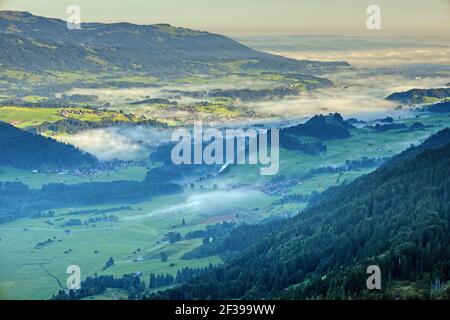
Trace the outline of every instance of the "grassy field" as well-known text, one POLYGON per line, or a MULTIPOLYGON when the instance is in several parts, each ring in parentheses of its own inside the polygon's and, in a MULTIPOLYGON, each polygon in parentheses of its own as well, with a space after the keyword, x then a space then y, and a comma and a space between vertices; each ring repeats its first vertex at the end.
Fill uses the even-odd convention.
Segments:
POLYGON ((98 122, 104 120, 109 120, 129 122, 134 122, 140 120, 135 117, 131 117, 115 111, 98 111, 90 109, 80 108, 32 108, 12 106, 0 107, 0 121, 10 123, 20 128, 24 128, 39 125, 45 122, 50 123, 65 119, 74 119, 83 121, 98 122))
POLYGON ((56 217, 35 219, 24 218, 0 226, 0 298, 23 299, 47 299, 60 288, 55 277, 65 286, 66 272, 68 265, 80 265, 83 278, 95 273, 119 276, 127 273, 142 272, 147 283, 149 272, 175 273, 182 267, 201 267, 221 263, 220 257, 189 260, 180 260, 182 255, 200 245, 202 239, 185 240, 171 244, 161 240, 166 233, 173 231, 183 234, 190 231, 202 229, 207 225, 233 219, 238 213, 241 221, 252 221, 263 218, 265 213, 253 209, 270 205, 270 201, 266 200, 263 194, 255 192, 243 197, 237 193, 224 191, 219 195, 219 191, 204 187, 199 199, 199 190, 190 190, 180 195, 169 196, 156 198, 151 201, 133 205, 132 208, 112 213, 119 218, 118 223, 100 222, 89 226, 61 227, 63 221, 72 218, 79 218, 83 220, 96 215, 74 216, 62 216, 67 212, 76 210, 109 208, 115 206, 100 206, 85 208, 68 208, 56 210, 56 217), (54 237, 62 241, 54 241, 40 249, 34 249, 35 243, 54 237), (114 257, 115 265, 102 272, 102 268, 109 257, 114 257), (168 262, 161 262, 160 255, 161 250, 169 255, 168 262), (54 225, 49 225, 45 220, 50 220, 54 225), (68 229, 72 231, 68 234, 64 231, 68 229), (184 217, 186 225, 181 224, 184 217))
POLYGON ((425 96, 424 98, 423 96, 423 103, 437 103, 443 101, 449 101, 450 99, 448 98, 444 98, 444 99, 432 97, 425 96))
MULTIPOLYGON (((131 109, 129 114, 118 110, 97 110, 79 107, 61 108, 32 108, 16 106, 0 106, 0 121, 11 124, 19 128, 24 129, 41 125, 54 123, 61 120, 72 119, 89 122, 99 122, 106 121, 106 123, 117 122, 123 123, 136 124, 147 119, 144 115, 138 114, 131 109)), ((63 129, 63 131, 41 130, 40 133, 57 139, 67 134, 63 129)), ((169 125, 176 125, 167 121, 160 121, 160 123, 166 123, 169 125)))
POLYGON ((0 78, 11 80, 20 80, 31 84, 39 82, 65 84, 69 84, 78 81, 86 81, 90 83, 98 82, 100 80, 113 80, 122 82, 141 83, 153 83, 158 80, 156 77, 145 75, 138 75, 138 74, 131 76, 128 74, 116 74, 113 76, 109 73, 95 73, 80 71, 54 71, 56 70, 40 71, 35 72, 9 69, 2 69, 0 72, 0 78))
POLYGON ((23 128, 29 126, 42 124, 44 122, 55 122, 64 118, 59 115, 59 109, 43 108, 29 108, 10 106, 6 107, 0 107, 0 121, 14 124, 15 126, 23 128))
MULTIPOLYGON (((82 277, 96 274, 109 274, 120 276, 126 273, 143 272, 147 281, 149 272, 163 272, 174 273, 182 267, 195 267, 206 266, 210 263, 220 263, 220 259, 216 257, 192 260, 180 260, 181 255, 201 244, 201 239, 197 239, 170 244, 166 242, 160 242, 165 233, 172 231, 186 232, 204 226, 199 222, 195 222, 191 212, 182 212, 188 224, 183 227, 173 227, 181 224, 182 217, 177 215, 169 216, 158 215, 143 218, 129 219, 124 218, 155 212, 165 207, 167 203, 174 203, 182 202, 185 196, 176 196, 157 199, 114 214, 119 217, 119 222, 111 224, 104 222, 97 223, 96 227, 90 226, 64 227, 60 225, 64 220, 56 222, 64 212, 88 208, 70 208, 59 210, 52 220, 54 225, 50 226, 42 219, 22 219, 0 226, 0 298, 25 299, 35 298, 46 299, 59 290, 59 286, 53 276, 59 279, 64 286, 67 275, 64 273, 69 265, 79 265, 82 272, 82 277), (55 237, 62 241, 54 241, 40 249, 34 249, 35 243, 55 237), (102 272, 102 268, 109 257, 115 258, 115 265, 102 272), (163 250, 169 255, 168 262, 162 263, 158 253, 163 250), (65 233, 65 229, 71 229, 70 235, 65 233), (65 253, 70 249, 70 253, 65 253)), ((100 209, 106 206, 94 207, 100 209)), ((79 216, 70 216, 71 219, 79 216)), ((88 217, 83 215, 81 219, 88 217)))

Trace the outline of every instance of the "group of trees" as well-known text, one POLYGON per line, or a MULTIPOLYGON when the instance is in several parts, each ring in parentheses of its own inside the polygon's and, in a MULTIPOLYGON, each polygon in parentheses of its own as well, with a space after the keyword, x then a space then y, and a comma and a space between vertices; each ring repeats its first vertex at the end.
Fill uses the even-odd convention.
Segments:
MULTIPOLYGON (((206 240, 212 238, 214 239, 223 237, 227 235, 236 227, 236 223, 224 221, 224 222, 206 226, 205 229, 201 229, 187 232, 183 237, 179 232, 174 232, 172 231, 166 234, 162 240, 167 241, 174 243, 180 241, 184 239, 187 240, 199 238, 203 238, 205 242, 210 242, 206 240)), ((182 226, 186 225, 185 218, 182 221, 182 226)))
POLYGON ((103 214, 110 213, 120 211, 128 210, 132 210, 132 206, 117 206, 119 207, 114 207, 102 209, 90 209, 82 210, 70 211, 66 213, 62 214, 63 215, 67 216, 76 215, 81 215, 100 214, 105 215, 103 214))
POLYGON ((114 265, 115 262, 113 258, 111 257, 110 257, 105 264, 102 270, 104 271, 105 270, 110 267, 114 265))
POLYGON ((317 174, 342 172, 360 169, 363 168, 371 168, 380 166, 388 160, 388 157, 383 158, 373 158, 363 157, 358 160, 346 160, 344 165, 336 166, 329 166, 314 168, 308 171, 309 174, 313 175, 317 174))
POLYGON ((104 118, 100 120, 96 121, 90 121, 75 119, 64 119, 53 122, 45 122, 41 124, 34 126, 29 127, 26 129, 30 131, 41 132, 51 131, 55 132, 74 134, 81 131, 93 129, 104 128, 120 125, 124 125, 132 123, 134 125, 146 125, 158 127, 164 127, 164 124, 159 122, 156 120, 147 119, 139 120, 133 119, 128 115, 124 114, 124 116, 128 116, 129 120, 118 120, 113 118, 113 116, 104 118))
POLYGON ((259 241, 272 232, 276 231, 283 225, 284 221, 283 219, 271 219, 268 221, 264 221, 258 224, 242 224, 229 229, 225 233, 213 235, 206 235, 203 239, 202 245, 186 253, 182 257, 182 259, 193 259, 202 258, 215 255, 220 255, 222 259, 227 260, 232 257, 248 248, 255 243, 259 241))
POLYGON ((196 230, 187 232, 184 237, 184 239, 191 239, 200 238, 213 237, 215 238, 223 236, 228 234, 236 227, 236 223, 224 221, 224 222, 206 226, 205 229, 196 230))
POLYGON ((0 182, 0 223, 11 221, 20 217, 30 216, 45 210, 64 207, 89 206, 101 204, 122 203, 134 203, 147 200, 154 196, 176 193, 181 191, 181 187, 175 183, 156 181, 150 181, 146 180, 141 182, 135 181, 94 182, 69 185, 60 183, 43 185, 41 189, 32 189, 20 182, 0 182))
POLYGON ((327 151, 327 146, 321 142, 307 142, 301 141, 297 136, 291 135, 286 132, 282 130, 280 133, 279 141, 280 147, 289 150, 296 150, 301 151, 307 154, 314 155, 318 155, 327 151))
POLYGON ((61 290, 55 295, 52 296, 51 300, 77 300, 102 293, 109 288, 126 290, 128 293, 128 299, 132 300, 141 297, 146 288, 145 282, 141 280, 139 275, 133 274, 127 274, 120 278, 115 278, 109 275, 103 275, 91 277, 87 277, 80 285, 82 287, 78 290, 71 289, 67 291, 61 290))
POLYGON ((175 276, 169 273, 164 274, 164 273, 157 274, 151 273, 149 277, 149 288, 151 289, 163 287, 172 285, 176 284, 180 284, 192 279, 196 276, 203 273, 213 269, 213 267, 211 264, 207 267, 203 268, 193 268, 185 267, 180 270, 178 270, 175 276))
POLYGON ((405 129, 407 128, 407 125, 402 123, 398 124, 400 123, 381 124, 377 123, 375 126, 371 127, 369 127, 379 132, 385 132, 390 130, 405 129))
POLYGON ((311 196, 310 195, 296 194, 289 194, 281 197, 273 202, 274 205, 282 205, 288 203, 307 203, 309 199, 311 196))
POLYGON ((299 91, 297 88, 284 86, 285 87, 278 87, 271 89, 261 89, 257 90, 247 89, 230 89, 226 90, 218 89, 205 92, 205 97, 213 98, 220 97, 227 97, 232 98, 239 99, 243 101, 258 101, 272 99, 278 99, 283 98, 287 96, 293 96, 298 95, 299 91))
POLYGON ((430 106, 426 108, 427 111, 439 113, 449 113, 450 111, 450 101, 445 101, 443 102, 437 103, 430 106))
MULTIPOLYGON (((193 268, 185 267, 177 271, 176 275, 168 274, 157 274, 151 273, 149 277, 149 283, 148 287, 142 279, 140 274, 127 274, 119 278, 116 278, 110 275, 96 275, 87 278, 81 282, 80 289, 61 290, 56 294, 52 296, 51 300, 77 300, 103 293, 107 289, 120 289, 128 291, 128 299, 132 300, 140 298, 146 298, 145 295, 148 289, 153 289, 176 284, 180 284, 192 279, 201 274, 213 269, 214 268, 211 264, 207 267, 201 268, 193 268)), ((103 270, 114 264, 114 260, 110 256, 103 270)))

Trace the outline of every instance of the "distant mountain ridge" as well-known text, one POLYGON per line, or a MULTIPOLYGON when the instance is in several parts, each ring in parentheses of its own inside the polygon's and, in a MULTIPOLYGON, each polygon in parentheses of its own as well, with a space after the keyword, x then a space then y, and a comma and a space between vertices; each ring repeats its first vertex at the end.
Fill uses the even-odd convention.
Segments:
POLYGON ((197 73, 223 72, 228 70, 227 63, 238 62, 243 70, 259 69, 264 71, 297 72, 309 74, 320 73, 341 66, 348 66, 347 62, 328 62, 300 61, 256 51, 224 36, 205 32, 173 27, 167 24, 145 25, 137 25, 129 23, 81 23, 82 30, 69 30, 64 20, 35 16, 27 12, 7 11, 0 11, 0 62, 4 67, 37 70, 72 70, 76 69, 93 71, 100 70, 120 70, 148 72, 155 75, 179 75, 197 73))
POLYGON ((450 97, 450 88, 442 88, 420 89, 415 89, 417 88, 402 92, 396 92, 386 97, 387 100, 404 102, 419 103, 425 103, 427 98, 445 99, 450 97))

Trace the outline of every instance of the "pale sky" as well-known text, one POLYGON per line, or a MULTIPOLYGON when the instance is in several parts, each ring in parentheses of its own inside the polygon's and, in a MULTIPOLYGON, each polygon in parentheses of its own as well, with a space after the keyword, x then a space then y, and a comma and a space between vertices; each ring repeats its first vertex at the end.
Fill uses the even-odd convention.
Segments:
POLYGON ((65 11, 68 5, 77 4, 81 9, 81 22, 119 22, 124 21, 141 24, 168 23, 173 25, 229 35, 316 34, 360 35, 381 36, 431 36, 450 37, 450 0, 107 0, 0 0, 0 9, 28 11, 33 14, 64 19, 68 16, 65 11), (366 26, 367 15, 366 9, 371 3, 381 7, 382 30, 369 31, 366 26))

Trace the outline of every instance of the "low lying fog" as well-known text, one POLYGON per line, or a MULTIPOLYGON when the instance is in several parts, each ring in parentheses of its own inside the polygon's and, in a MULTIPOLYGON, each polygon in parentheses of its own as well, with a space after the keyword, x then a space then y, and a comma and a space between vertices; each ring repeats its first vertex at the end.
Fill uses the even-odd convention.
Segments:
MULTIPOLYGON (((450 47, 441 46, 425 48, 396 48, 365 50, 336 50, 275 52, 292 58, 327 61, 349 61, 353 68, 323 76, 335 82, 335 87, 301 93, 299 97, 290 97, 274 101, 254 102, 243 102, 237 101, 235 105, 245 110, 252 110, 265 119, 256 118, 248 121, 261 121, 269 119, 306 119, 316 114, 338 112, 346 118, 353 117, 368 120, 384 115, 398 114, 407 115, 409 110, 395 111, 399 103, 388 101, 384 98, 394 92, 408 90, 414 88, 424 88, 443 87, 450 82, 450 47), (422 71, 424 76, 418 76, 422 71)), ((170 138, 170 130, 160 130, 141 127, 127 128, 120 127, 86 131, 72 136, 68 136, 61 139, 95 155, 102 160, 120 159, 124 160, 139 159, 147 157, 149 149, 170 138)), ((171 98, 167 90, 204 91, 215 89, 248 88, 260 88, 267 85, 271 82, 238 78, 231 76, 214 82, 207 82, 203 84, 184 84, 159 87, 119 89, 75 89, 68 93, 93 94, 99 96, 101 100, 125 108, 126 112, 145 112, 146 105, 128 105, 129 102, 147 98, 171 98)), ((178 100, 179 104, 191 103, 199 100, 181 96, 178 100)))
POLYGON ((275 101, 269 101, 254 103, 245 103, 237 104, 241 107, 255 110, 268 116, 273 115, 282 115, 285 117, 306 117, 321 113, 339 112, 345 117, 358 117, 364 119, 370 118, 372 114, 377 114, 381 112, 391 112, 400 104, 384 99, 393 92, 404 91, 414 88, 424 88, 443 87, 446 83, 450 81, 450 75, 446 78, 441 77, 412 79, 401 76, 388 75, 384 74, 376 75, 368 75, 363 71, 350 71, 340 72, 325 76, 336 84, 335 87, 306 92, 297 97, 291 97, 275 101))
POLYGON ((352 66, 359 67, 372 67, 395 66, 407 64, 435 64, 450 65, 450 47, 432 47, 428 48, 398 48, 382 49, 360 50, 335 50, 313 51, 298 52, 292 51, 272 51, 271 53, 277 54, 296 59, 303 60, 301 59, 323 61, 348 61, 352 66))
MULTIPOLYGON (((176 94, 170 91, 188 91, 192 92, 199 91, 209 91, 219 89, 223 90, 249 88, 257 89, 266 87, 272 83, 272 81, 247 78, 240 77, 235 75, 229 75, 222 79, 217 80, 205 78, 204 83, 192 84, 186 83, 174 84, 170 84, 159 87, 119 88, 102 88, 98 89, 76 88, 64 93, 70 95, 74 94, 93 95, 98 96, 101 101, 108 102, 114 105, 127 104, 133 101, 137 101, 152 98, 161 98, 168 99, 176 94)), ((190 103, 198 100, 187 97, 182 97, 180 103, 190 103)), ((139 105, 134 105, 133 108, 139 108, 139 105)), ((197 80, 201 82, 204 80, 197 80)))
POLYGON ((135 127, 113 127, 102 129, 87 130, 70 136, 62 136, 58 139, 71 144, 94 155, 100 160, 108 161, 109 160, 136 160, 147 159, 149 154, 150 150, 165 142, 170 141, 170 131, 168 130, 139 126, 135 127))
POLYGON ((165 216, 170 215, 184 214, 193 212, 210 215, 217 215, 221 213, 226 213, 233 212, 233 208, 245 207, 249 203, 249 199, 256 199, 264 196, 259 192, 246 189, 245 193, 239 190, 223 191, 215 191, 198 193, 190 196, 181 203, 165 207, 166 208, 157 210, 140 215, 129 216, 122 219, 127 220, 136 220, 161 215, 165 216))

